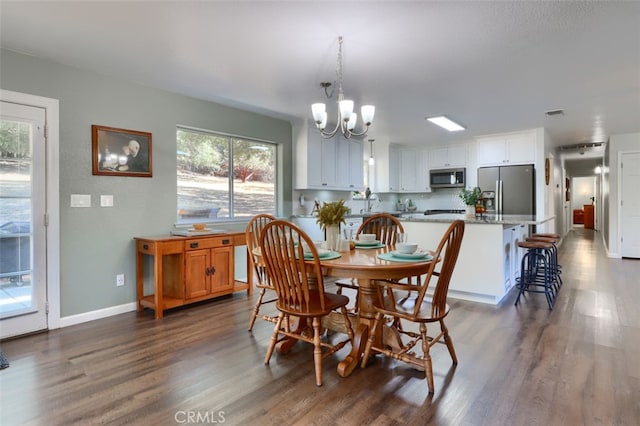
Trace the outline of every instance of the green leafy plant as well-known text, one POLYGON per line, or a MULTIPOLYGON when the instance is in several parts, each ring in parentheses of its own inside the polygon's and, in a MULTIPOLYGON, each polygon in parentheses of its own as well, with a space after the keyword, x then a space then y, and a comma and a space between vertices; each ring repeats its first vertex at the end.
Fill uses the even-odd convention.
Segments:
POLYGON ((348 207, 344 206, 344 200, 333 202, 323 202, 323 206, 318 209, 317 214, 317 218, 316 223, 320 224, 322 228, 333 225, 337 225, 341 223, 345 224, 345 217, 348 211, 348 207))
POLYGON ((463 200, 466 205, 475 205, 479 201, 481 194, 481 190, 478 186, 470 190, 462 189, 458 196, 463 200))

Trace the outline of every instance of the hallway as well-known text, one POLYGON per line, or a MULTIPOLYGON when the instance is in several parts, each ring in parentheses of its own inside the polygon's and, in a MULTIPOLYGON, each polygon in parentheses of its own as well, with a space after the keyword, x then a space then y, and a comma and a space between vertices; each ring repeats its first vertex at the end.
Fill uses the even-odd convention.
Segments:
POLYGON ((517 308, 512 305, 517 294, 513 289, 501 305, 495 306, 450 299, 452 310, 447 322, 460 362, 454 368, 445 347, 435 346, 432 351, 436 393, 428 395, 423 373, 380 356, 365 369, 357 368, 349 378, 339 378, 334 369, 345 350, 324 360, 324 386, 315 387, 311 346, 298 344, 288 355, 274 355, 268 368, 262 363, 273 325, 259 320, 251 334, 246 330, 253 299, 240 294, 169 312, 163 320, 154 320, 151 312, 132 312, 53 331, 2 342, 2 348, 12 366, 0 372, 0 423, 4 425, 33 424, 68 425, 104 424, 177 425, 177 412, 224 413, 226 425, 342 424, 413 425, 636 425, 640 416, 640 260, 607 259, 599 232, 574 228, 559 248, 564 280, 552 312, 548 309, 543 295, 529 295, 517 308))

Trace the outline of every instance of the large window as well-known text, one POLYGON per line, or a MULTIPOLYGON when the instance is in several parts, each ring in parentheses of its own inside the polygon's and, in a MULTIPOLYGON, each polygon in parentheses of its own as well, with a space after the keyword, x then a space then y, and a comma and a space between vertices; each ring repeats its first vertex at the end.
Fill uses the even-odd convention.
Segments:
POLYGON ((177 196, 178 222, 196 222, 223 219, 249 217, 259 213, 276 214, 276 144, 184 128, 177 128, 177 196))

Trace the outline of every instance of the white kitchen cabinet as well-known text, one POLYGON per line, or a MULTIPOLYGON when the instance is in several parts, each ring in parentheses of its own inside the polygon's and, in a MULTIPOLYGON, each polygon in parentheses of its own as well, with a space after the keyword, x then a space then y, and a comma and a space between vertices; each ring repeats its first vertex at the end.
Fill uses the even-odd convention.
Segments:
POLYGON ((535 163, 536 155, 536 137, 534 131, 528 131, 483 137, 477 139, 478 167, 487 166, 525 164, 531 164, 535 163))
POLYGON ((363 144, 361 140, 352 138, 346 139, 340 135, 330 138, 323 138, 314 127, 305 128, 298 136, 296 145, 295 184, 298 189, 355 190, 363 187, 363 144))
POLYGON ((467 149, 466 145, 452 145, 452 146, 432 148, 429 152, 429 168, 432 169, 448 168, 453 167, 465 167, 467 164, 467 149))
POLYGON ((336 160, 338 165, 337 172, 337 180, 336 187, 340 189, 350 190, 348 191, 360 190, 364 184, 363 161, 363 141, 353 138, 347 139, 341 136, 337 136, 338 144, 337 158, 336 160))
POLYGON ((337 169, 336 159, 337 157, 335 138, 327 139, 323 138, 315 128, 304 129, 298 136, 296 146, 296 179, 295 184, 297 188, 306 189, 327 189, 336 187, 337 177, 336 173, 337 169))
POLYGON ((528 228, 524 225, 518 225, 505 228, 503 232, 503 249, 504 261, 503 265, 504 269, 503 273, 504 281, 504 289, 505 293, 511 289, 516 283, 516 279, 520 274, 520 268, 522 256, 524 254, 524 250, 518 247, 518 242, 525 240, 528 234, 528 228))
POLYGON ((350 159, 350 165, 349 169, 350 173, 350 180, 347 187, 351 190, 358 190, 364 186, 364 143, 361 141, 352 139, 350 145, 349 157, 350 159))
POLYGON ((388 188, 390 192, 396 192, 400 191, 400 172, 401 168, 400 161, 400 148, 396 145, 389 145, 389 183, 388 188))
POLYGON ((426 189, 419 178, 421 171, 427 168, 420 164, 420 153, 418 150, 398 145, 389 145, 389 192, 422 192, 426 189))
MULTIPOLYGON (((326 188, 337 188, 337 143, 335 138, 326 139, 321 137, 321 155, 320 159, 321 165, 321 187, 326 188)), ((309 162, 315 161, 310 157, 309 162)))
POLYGON ((400 192, 414 192, 418 191, 417 178, 418 169, 417 165, 418 165, 417 151, 413 149, 408 149, 404 148, 400 150, 400 192))

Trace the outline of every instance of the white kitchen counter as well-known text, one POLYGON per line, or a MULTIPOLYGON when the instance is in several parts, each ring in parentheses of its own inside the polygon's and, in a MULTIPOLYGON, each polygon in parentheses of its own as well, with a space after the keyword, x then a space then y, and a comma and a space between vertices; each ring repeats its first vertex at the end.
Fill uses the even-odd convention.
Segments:
POLYGON ((474 219, 467 219, 464 214, 437 214, 435 215, 417 215, 410 217, 402 217, 401 221, 410 242, 417 242, 420 248, 434 250, 452 221, 459 219, 465 220, 465 229, 460 253, 450 282, 449 297, 497 305, 515 285, 515 278, 518 274, 522 251, 516 244, 528 235, 528 225, 545 223, 554 217, 538 218, 530 216, 505 215, 474 219))
POLYGON ((486 214, 473 218, 467 218, 465 214, 455 214, 447 213, 427 215, 420 213, 413 214, 405 214, 401 216, 401 220, 405 221, 428 222, 450 223, 456 220, 463 220, 469 224, 481 224, 504 225, 539 225, 551 220, 556 216, 538 217, 534 215, 506 215, 486 214))

